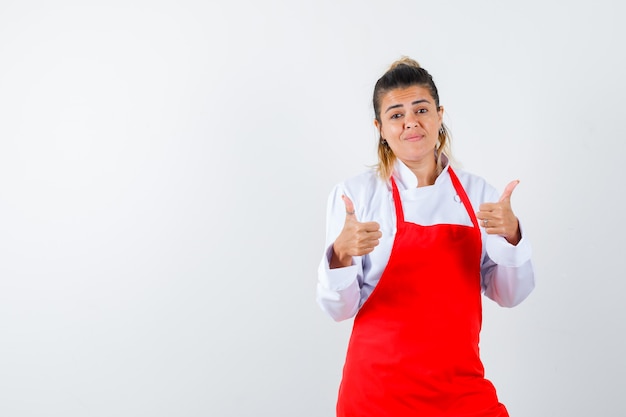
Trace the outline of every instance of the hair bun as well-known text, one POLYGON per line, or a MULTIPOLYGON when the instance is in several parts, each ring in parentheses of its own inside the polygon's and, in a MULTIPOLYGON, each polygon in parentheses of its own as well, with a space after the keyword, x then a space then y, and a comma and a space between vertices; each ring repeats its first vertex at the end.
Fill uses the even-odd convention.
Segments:
POLYGON ((392 70, 401 65, 404 65, 417 68, 421 68, 420 64, 418 62, 411 58, 407 56, 402 56, 401 58, 391 64, 389 70, 392 70))

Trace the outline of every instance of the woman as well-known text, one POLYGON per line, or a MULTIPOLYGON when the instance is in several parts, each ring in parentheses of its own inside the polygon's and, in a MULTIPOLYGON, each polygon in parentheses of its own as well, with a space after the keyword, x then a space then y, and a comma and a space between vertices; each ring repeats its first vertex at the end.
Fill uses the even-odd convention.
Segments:
POLYGON ((502 306, 512 307, 524 300, 534 287, 534 275, 530 257, 530 247, 511 208, 510 197, 518 181, 510 182, 501 196, 480 177, 452 168, 449 164, 449 136, 442 120, 444 111, 431 75, 410 58, 404 58, 394 63, 376 83, 373 96, 374 124, 380 134, 377 167, 337 185, 328 198, 327 249, 320 265, 317 292, 318 304, 336 321, 354 318, 337 405, 337 416, 416 416, 495 417, 508 416, 506 409, 498 400, 495 387, 485 378, 478 347, 481 324, 481 292, 502 306))

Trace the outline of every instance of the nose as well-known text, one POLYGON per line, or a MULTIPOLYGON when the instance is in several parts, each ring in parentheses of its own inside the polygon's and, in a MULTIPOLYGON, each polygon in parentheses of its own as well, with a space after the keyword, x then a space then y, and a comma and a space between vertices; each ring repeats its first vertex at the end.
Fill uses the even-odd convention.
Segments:
POLYGON ((418 123, 417 117, 415 114, 411 113, 408 113, 405 119, 405 128, 412 128, 417 127, 418 123))

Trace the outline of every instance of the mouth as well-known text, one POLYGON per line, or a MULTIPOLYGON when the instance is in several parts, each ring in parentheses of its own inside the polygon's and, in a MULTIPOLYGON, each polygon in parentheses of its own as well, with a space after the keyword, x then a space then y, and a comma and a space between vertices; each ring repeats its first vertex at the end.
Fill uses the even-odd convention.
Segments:
POLYGON ((416 142, 422 139, 423 139, 423 135, 415 134, 414 134, 404 138, 405 141, 412 142, 416 142))

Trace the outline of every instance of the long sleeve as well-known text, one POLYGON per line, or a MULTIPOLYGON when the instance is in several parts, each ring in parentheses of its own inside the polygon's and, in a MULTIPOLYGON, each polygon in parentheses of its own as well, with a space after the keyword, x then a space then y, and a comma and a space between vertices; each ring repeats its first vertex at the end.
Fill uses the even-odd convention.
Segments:
POLYGON ((354 257, 352 266, 332 269, 329 267, 333 249, 333 242, 339 234, 343 225, 342 219, 345 219, 345 207, 342 212, 343 202, 341 198, 341 194, 347 194, 342 185, 337 185, 333 190, 328 198, 326 224, 326 249, 318 267, 317 302, 326 313, 336 321, 340 321, 353 317, 358 310, 361 300, 359 278, 363 278, 362 257, 354 257))
MULTIPOLYGON (((530 243, 524 232, 520 221, 520 226, 522 238, 517 245, 511 245, 503 236, 487 234, 481 227, 483 243, 483 256, 481 268, 482 287, 485 295, 503 307, 514 307, 527 298, 534 288, 535 284, 534 277, 534 270, 531 260, 532 251, 530 243)), ((473 197, 479 200, 475 204, 476 209, 481 203, 498 201, 499 195, 495 188, 485 183, 483 192, 473 197)))
POLYGON ((317 289, 317 301, 321 308, 331 317, 336 321, 340 321, 353 317, 358 310, 361 296, 359 284, 357 278, 361 269, 359 265, 354 264, 348 267, 331 269, 328 267, 332 250, 332 244, 328 249, 319 266, 317 289))
POLYGON ((486 239, 486 254, 481 268, 483 289, 486 296, 493 300, 503 307, 514 307, 527 298, 534 288, 535 284, 534 277, 534 270, 531 260, 531 247, 522 230, 522 238, 515 247, 500 236, 489 235, 486 239))

